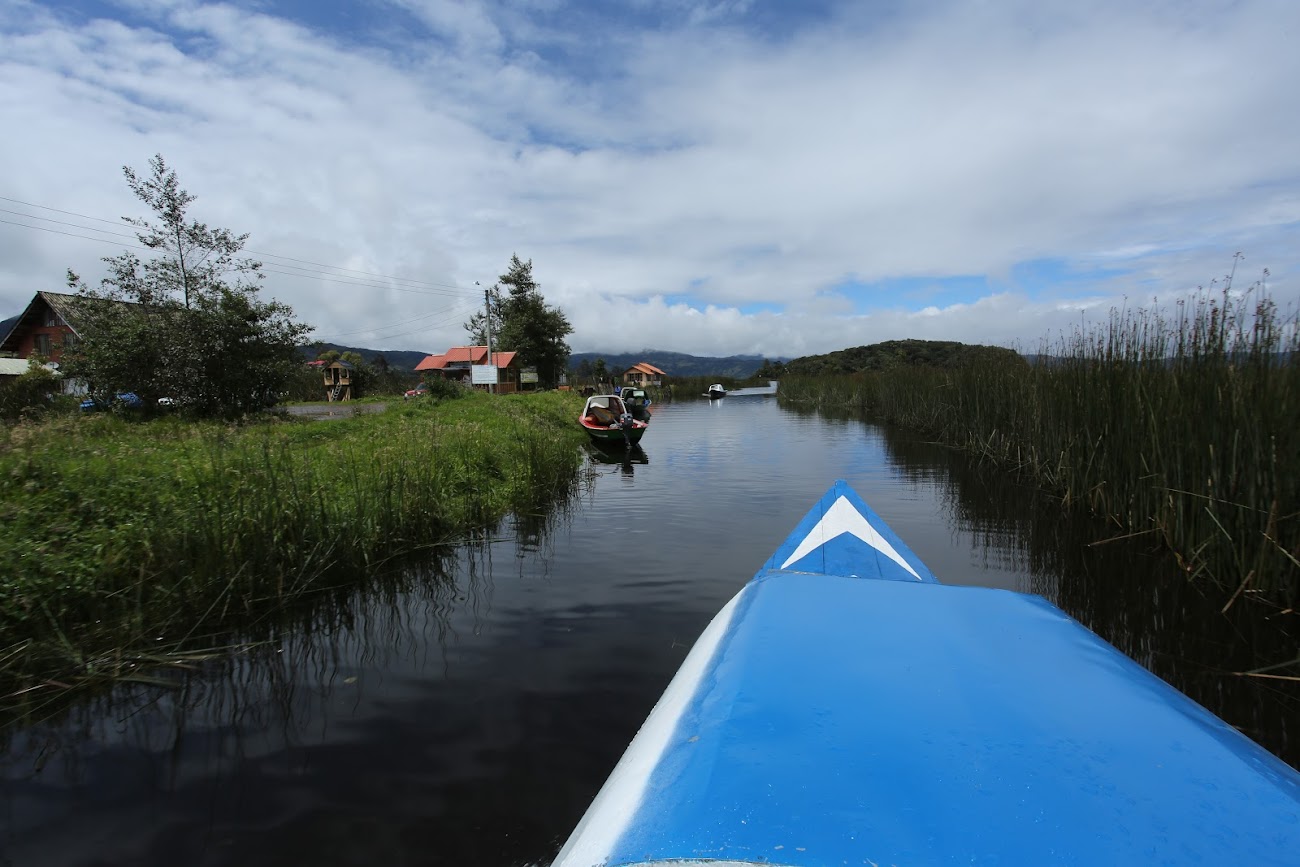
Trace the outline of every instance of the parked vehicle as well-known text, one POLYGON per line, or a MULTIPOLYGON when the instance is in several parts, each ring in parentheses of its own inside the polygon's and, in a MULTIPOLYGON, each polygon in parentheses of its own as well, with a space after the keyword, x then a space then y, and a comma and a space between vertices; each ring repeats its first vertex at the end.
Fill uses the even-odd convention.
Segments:
POLYGON ((144 402, 134 392, 119 392, 107 401, 93 397, 88 396, 81 401, 79 406, 82 412, 97 411, 104 411, 114 407, 125 409, 134 410, 143 408, 144 402))
POLYGON ((847 864, 1294 864, 1300 851, 1300 773, 1133 661, 1041 597, 992 588, 943 584, 845 482, 836 482, 757 573, 708 625, 554 863, 554 867, 607 865, 778 864, 794 867, 847 864))
POLYGON ((404 392, 403 399, 406 400, 422 396, 427 396, 429 390, 427 383, 421 382, 415 387, 404 392))

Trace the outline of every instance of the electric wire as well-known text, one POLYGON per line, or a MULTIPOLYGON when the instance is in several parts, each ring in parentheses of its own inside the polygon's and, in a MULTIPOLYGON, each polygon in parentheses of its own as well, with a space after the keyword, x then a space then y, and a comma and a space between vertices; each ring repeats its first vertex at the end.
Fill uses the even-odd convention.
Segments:
MULTIPOLYGON (((464 287, 444 283, 406 278, 374 272, 352 269, 250 249, 245 251, 255 256, 282 260, 346 273, 338 276, 344 276, 348 273, 423 286, 454 290, 460 292, 471 291, 464 287)), ((65 210, 0 195, 0 200, 39 209, 120 227, 121 222, 65 210)), ((128 234, 74 224, 1 208, 0 212, 13 214, 29 218, 85 230, 127 238, 135 238, 135 234, 128 234)), ((0 221, 27 228, 49 231, 55 231, 36 226, 30 226, 5 220, 0 221)), ((75 235, 70 236, 102 241, 106 239, 75 235)), ((280 265, 280 267, 298 268, 294 265, 280 265)), ((306 269, 298 269, 315 273, 306 269)), ((60 234, 72 233, 54 232, 60 234)))
MULTIPOLYGON (((347 278, 347 274, 328 276, 324 273, 292 265, 279 265, 284 268, 292 268, 303 273, 277 270, 263 264, 261 270, 269 274, 315 280, 365 288, 386 289, 442 297, 455 297, 453 293, 431 291, 402 286, 381 284, 347 278)), ((477 305, 477 300, 463 298, 450 308, 441 308, 425 315, 360 331, 345 332, 335 335, 370 334, 385 340, 418 332, 450 321, 461 313, 456 313, 443 320, 425 325, 420 328, 381 336, 378 332, 424 320, 444 312, 463 311, 477 305)), ((63 231, 42 226, 35 226, 0 218, 1 223, 28 229, 147 251, 151 249, 142 245, 63 231)), ((136 238, 136 235, 96 228, 1 208, 0 212, 22 217, 127 239, 136 238)), ((0 200, 9 201, 107 223, 111 221, 24 202, 0 196, 0 200)), ((428 281, 409 281, 434 286, 449 286, 428 281)), ((372 273, 351 269, 336 268, 338 270, 361 274, 372 273)), ((287 260, 315 264, 304 260, 276 256, 287 260)), ((406 280, 385 275, 374 275, 388 279, 406 280)), ((249 250, 257 255, 272 255, 249 250)), ((335 266, 321 265, 327 269, 335 266)))

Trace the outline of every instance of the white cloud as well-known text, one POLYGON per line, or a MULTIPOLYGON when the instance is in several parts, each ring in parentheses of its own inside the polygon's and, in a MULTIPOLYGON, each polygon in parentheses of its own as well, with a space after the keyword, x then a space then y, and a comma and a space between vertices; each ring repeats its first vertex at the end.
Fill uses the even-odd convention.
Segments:
MULTIPOLYGON (((1300 59, 1286 41, 1300 23, 1300 6, 1286 2, 917 4, 890 18, 873 5, 848 3, 831 16, 791 22, 783 34, 751 27, 760 8, 730 1, 669 6, 675 24, 640 30, 584 19, 560 2, 506 4, 418 0, 376 6, 364 38, 221 3, 133 2, 120 21, 91 20, 20 2, 0 13, 0 157, 10 169, 0 195, 102 218, 137 213, 119 173, 161 151, 198 198, 196 216, 252 235, 252 250, 433 284, 425 294, 269 274, 266 290, 290 303, 326 337, 376 347, 436 350, 465 337, 444 286, 458 286, 464 311, 516 253, 531 259, 548 300, 562 305, 575 325, 574 349, 608 351, 660 348, 702 354, 799 355, 900 336, 1034 344, 1078 320, 1079 311, 1209 283, 1242 251, 1251 276, 1267 265, 1282 300, 1296 298, 1300 189, 1292 145, 1300 136, 1300 59), (987 297, 905 297, 892 281, 987 275, 987 297), (1074 275, 1051 285, 1023 284, 1020 267, 1043 259, 1074 275), (786 305, 784 314, 739 312, 761 303, 786 305), (876 287, 850 297, 835 288, 851 281, 876 287)), ((112 246, 0 224, 0 315, 19 311, 36 288, 59 288, 68 265, 90 276, 112 246)))

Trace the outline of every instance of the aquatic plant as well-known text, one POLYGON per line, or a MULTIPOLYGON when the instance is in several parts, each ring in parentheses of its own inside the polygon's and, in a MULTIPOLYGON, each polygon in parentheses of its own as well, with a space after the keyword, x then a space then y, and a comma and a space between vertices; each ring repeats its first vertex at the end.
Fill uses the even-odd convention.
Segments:
POLYGON ((1171 551, 1189 578, 1207 578, 1226 588, 1228 605, 1241 594, 1256 592, 1292 606, 1300 595, 1300 387, 1300 335, 1296 315, 1282 316, 1260 283, 1248 291, 1203 292, 1168 311, 1157 307, 1115 310, 1104 324, 1069 334, 1044 347, 1033 365, 974 364, 954 369, 906 368, 862 375, 783 380, 779 399, 813 406, 850 408, 917 429, 1023 474, 1040 486, 1107 518, 1118 534, 1148 534, 1171 551))

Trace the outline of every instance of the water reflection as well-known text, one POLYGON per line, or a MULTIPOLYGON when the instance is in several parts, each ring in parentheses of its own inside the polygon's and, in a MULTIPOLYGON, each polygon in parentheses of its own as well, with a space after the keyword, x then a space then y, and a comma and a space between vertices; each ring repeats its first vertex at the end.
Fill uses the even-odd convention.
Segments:
POLYGON ((596 467, 617 466, 623 476, 632 477, 635 473, 636 465, 649 465, 649 457, 641 444, 629 446, 621 445, 606 445, 593 442, 588 444, 586 450, 591 464, 596 467))
MULTIPOLYGON (((590 485, 577 485, 545 512, 515 515, 475 540, 430 551, 417 562, 313 597, 311 602, 249 626, 236 649, 151 674, 159 684, 121 683, 97 695, 78 694, 38 723, 4 729, 0 821, 0 864, 193 864, 372 863, 376 853, 400 854, 409 844, 402 835, 425 837, 431 853, 457 850, 443 839, 472 818, 471 798, 455 799, 455 787, 473 788, 496 773, 491 756, 447 753, 449 743, 501 743, 509 731, 480 731, 485 705, 515 702, 515 684, 491 677, 501 661, 485 662, 486 632, 511 619, 498 616, 489 627, 498 580, 513 573, 544 583, 549 540, 563 532, 590 485)), ((520 801, 513 814, 534 808, 520 801)))
POLYGON ((1041 592, 1143 663, 1294 763, 1286 722, 1295 715, 1294 695, 1221 674, 1277 657, 1277 637, 1236 609, 1223 618, 1139 539, 1089 547, 1110 532, 950 450, 863 421, 785 410, 774 400, 659 403, 640 450, 589 450, 583 482, 552 503, 519 515, 462 546, 318 599, 309 607, 249 629, 257 648, 168 674, 170 689, 127 685, 67 708, 45 724, 8 732, 0 822, 0 864, 122 864, 437 863, 518 865, 547 863, 603 782, 708 620, 755 571, 834 478, 846 478, 945 581, 1041 592))
POLYGON ((1300 713, 1300 685, 1237 676, 1233 673, 1295 658, 1295 639, 1248 599, 1222 613, 1223 593, 1189 583, 1154 539, 1130 536, 1087 515, 1067 512, 1059 500, 1020 483, 1011 475, 897 428, 881 427, 888 453, 908 478, 936 484, 950 524, 987 568, 1026 573, 1029 583, 1018 589, 1043 595, 1135 660, 1293 765, 1300 765, 1300 749, 1288 724, 1300 713))

